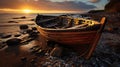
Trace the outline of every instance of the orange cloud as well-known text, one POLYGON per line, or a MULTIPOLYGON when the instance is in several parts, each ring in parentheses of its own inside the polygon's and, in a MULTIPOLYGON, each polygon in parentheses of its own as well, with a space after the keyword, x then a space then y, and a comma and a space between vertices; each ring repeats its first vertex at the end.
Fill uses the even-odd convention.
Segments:
POLYGON ((96 6, 87 4, 88 3, 80 2, 82 1, 76 2, 71 0, 69 1, 57 2, 53 2, 49 0, 28 0, 30 1, 24 0, 14 0, 10 1, 6 0, 2 0, 0 3, 0 9, 3 9, 0 11, 8 11, 13 12, 11 11, 16 12, 14 11, 19 12, 21 12, 21 9, 28 9, 33 10, 32 13, 37 12, 49 12, 47 11, 52 12, 76 12, 74 11, 78 12, 81 12, 96 8, 96 6))
POLYGON ((96 3, 100 1, 101 0, 91 0, 88 2, 95 3, 96 3))
POLYGON ((26 9, 0 9, 0 13, 81 13, 83 11, 68 11, 66 10, 67 11, 61 10, 52 10, 48 11, 44 10, 38 10, 26 9))

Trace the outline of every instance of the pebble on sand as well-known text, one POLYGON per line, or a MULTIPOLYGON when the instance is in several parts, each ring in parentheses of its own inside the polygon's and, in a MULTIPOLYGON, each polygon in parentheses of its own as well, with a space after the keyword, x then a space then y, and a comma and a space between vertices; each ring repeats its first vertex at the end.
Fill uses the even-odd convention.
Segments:
POLYGON ((8 46, 16 45, 21 44, 19 43, 23 40, 16 38, 12 38, 6 41, 6 42, 8 46))
POLYGON ((14 37, 18 37, 22 35, 20 34, 15 34, 14 37))
POLYGON ((24 29, 28 29, 28 25, 20 25, 20 29, 23 30, 24 29))
POLYGON ((9 34, 5 33, 7 34, 3 34, 2 33, 1 38, 8 38, 12 36, 13 35, 9 34))
POLYGON ((8 23, 19 23, 16 21, 8 21, 8 23))
POLYGON ((26 17, 24 16, 20 16, 22 17, 17 17, 11 19, 26 19, 26 17))
POLYGON ((37 28, 36 27, 32 27, 32 30, 37 30, 37 28))

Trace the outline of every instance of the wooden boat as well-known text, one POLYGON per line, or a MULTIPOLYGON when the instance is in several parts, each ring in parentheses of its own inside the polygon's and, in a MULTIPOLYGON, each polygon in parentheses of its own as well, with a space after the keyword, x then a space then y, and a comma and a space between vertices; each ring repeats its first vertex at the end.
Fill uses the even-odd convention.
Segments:
MULTIPOLYGON (((47 19, 43 20, 39 21, 41 20, 36 20, 36 23, 40 25, 37 25, 37 28, 41 35, 47 39, 51 41, 54 41, 63 45, 69 47, 75 51, 78 52, 79 55, 87 59, 90 58, 91 55, 95 49, 96 46, 98 42, 101 35, 103 29, 105 25, 105 19, 107 18, 103 17, 102 17, 101 21, 99 22, 101 23, 99 23, 89 27, 84 27, 84 26, 76 28, 77 27, 73 28, 69 27, 71 28, 51 28, 55 26, 56 26, 57 20, 54 20, 58 17, 54 17, 47 19), (95 28, 95 25, 99 25, 97 26, 95 28)), ((97 21, 92 21, 95 22, 97 21)))

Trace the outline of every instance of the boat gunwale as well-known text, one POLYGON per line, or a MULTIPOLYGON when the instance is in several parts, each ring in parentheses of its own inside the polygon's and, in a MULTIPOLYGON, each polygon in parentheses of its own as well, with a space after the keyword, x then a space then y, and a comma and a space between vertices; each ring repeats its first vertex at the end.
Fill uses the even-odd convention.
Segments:
POLYGON ((47 31, 52 32, 87 32, 85 33, 90 32, 95 32, 99 30, 100 29, 94 30, 86 30, 85 26, 84 28, 81 28, 69 29, 64 28, 66 29, 54 29, 48 28, 44 28, 38 25, 37 24, 37 28, 39 28, 39 29, 49 32, 47 31))
MULTIPOLYGON (((87 27, 74 28, 56 28, 58 29, 54 28, 49 28, 43 27, 39 25, 36 24, 39 28, 45 31, 52 31, 50 32, 54 31, 52 32, 58 31, 56 32, 60 32, 64 31, 62 32, 71 31, 76 32, 80 32, 93 31, 98 31, 100 29, 94 30, 86 30, 87 27)), ((101 27, 101 23, 97 22, 99 21, 92 20, 91 21, 94 21, 95 24, 99 24, 101 27)), ((78 18, 84 20, 89 20, 90 21, 90 19, 78 18)), ((68 16, 67 18, 69 18, 68 16)), ((57 16, 56 15, 56 17, 57 17, 57 16)))
MULTIPOLYGON (((100 28, 96 30, 86 30, 86 29, 82 31, 81 32, 81 28, 69 29, 58 29, 44 28, 38 25, 37 26, 38 31, 40 32, 42 36, 43 36, 47 39, 53 41, 55 41, 61 44, 65 45, 72 46, 73 49, 77 51, 78 51, 79 54, 79 52, 80 52, 80 56, 80 57, 84 57, 85 59, 89 59, 96 47, 101 35, 106 23, 106 17, 102 17, 101 21, 100 22, 100 28), (90 34, 94 35, 93 39, 91 39, 91 40, 86 42, 86 40, 84 43, 85 38, 83 41, 79 41, 81 40, 84 38, 82 38, 79 40, 77 38, 77 42, 75 38, 72 42, 71 40, 69 41, 68 41, 61 39, 62 40, 60 43, 60 40, 56 38, 51 38, 53 37, 48 35, 55 35, 53 34, 59 35, 57 34, 64 35, 70 34, 77 35, 79 34, 80 35, 84 34, 85 37, 85 34, 90 34), (85 51, 81 51, 81 52, 79 51, 80 49, 80 47, 80 46, 79 45, 83 45, 85 44, 89 44, 89 47, 88 45, 87 49, 85 49, 84 48, 85 48, 87 47, 82 47, 81 48, 82 48, 84 49, 84 50, 85 51), (78 48, 77 46, 77 49, 75 45, 78 45, 78 48)), ((79 38, 81 37, 76 37, 79 38)))

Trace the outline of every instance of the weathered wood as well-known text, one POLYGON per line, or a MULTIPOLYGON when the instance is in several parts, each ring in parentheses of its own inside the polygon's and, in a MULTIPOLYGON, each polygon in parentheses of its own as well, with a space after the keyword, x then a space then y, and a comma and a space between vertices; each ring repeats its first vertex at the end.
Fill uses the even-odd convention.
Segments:
POLYGON ((61 47, 57 44, 55 44, 55 46, 50 53, 50 56, 58 57, 62 56, 62 47, 61 47))
POLYGON ((85 57, 87 59, 89 59, 91 55, 95 49, 96 46, 98 42, 100 37, 105 24, 105 19, 107 18, 103 17, 101 20, 101 21, 100 25, 101 24, 99 29, 97 30, 89 31, 91 30, 87 31, 88 30, 84 31, 79 31, 81 30, 77 28, 63 29, 56 29, 44 28, 40 26, 37 27, 38 31, 40 32, 42 36, 49 40, 57 42, 70 47, 74 50, 80 54, 78 55, 85 57))
POLYGON ((54 18, 50 18, 48 19, 39 21, 39 23, 42 23, 52 20, 56 19, 54 18))
POLYGON ((66 29, 74 29, 84 27, 88 25, 89 24, 83 24, 79 25, 68 28, 66 29))
POLYGON ((97 44, 99 40, 103 30, 106 23, 106 18, 104 17, 102 17, 101 22, 100 20, 101 26, 96 35, 93 43, 91 46, 90 50, 86 56, 86 59, 90 59, 89 58, 93 52, 96 47, 97 44))

